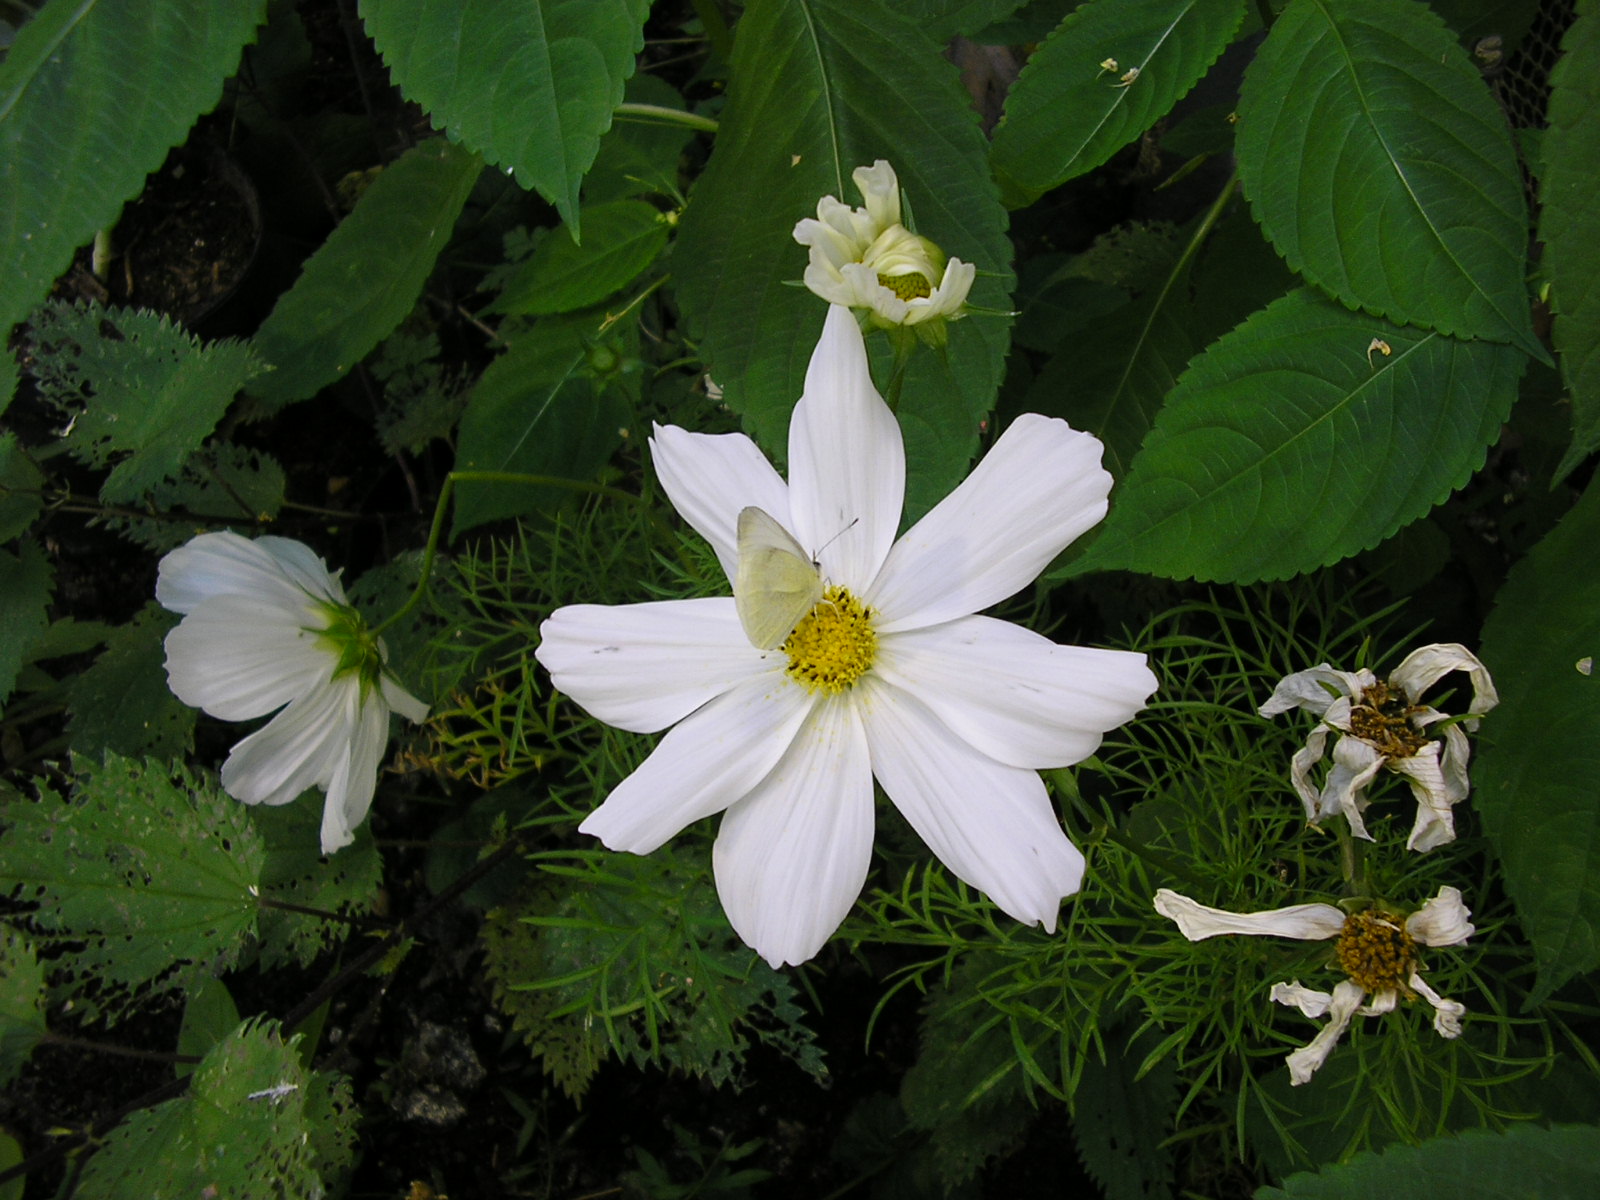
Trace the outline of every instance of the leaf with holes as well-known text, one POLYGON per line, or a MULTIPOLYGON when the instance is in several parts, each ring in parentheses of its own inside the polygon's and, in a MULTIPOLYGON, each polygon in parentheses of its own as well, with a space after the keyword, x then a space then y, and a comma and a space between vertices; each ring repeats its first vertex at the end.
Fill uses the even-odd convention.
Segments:
POLYGON ((1418 0, 1290 0, 1246 74, 1241 94, 1236 144, 1240 176, 1258 221, 1291 267, 1347 305, 1402 323, 1419 325, 1451 335, 1512 342, 1538 357, 1545 355, 1533 334, 1524 277, 1528 219, 1519 170, 1504 116, 1448 28, 1418 0))
POLYGON ((1483 460, 1514 400, 1525 356, 1499 343, 1458 341, 1436 333, 1386 325, 1303 288, 1268 306, 1222 338, 1192 362, 1172 392, 1112 504, 1100 537, 1070 571, 1124 567, 1169 577, 1238 582, 1282 578, 1326 565, 1375 545, 1462 486, 1483 460))
POLYGON ((1199 81, 1232 39, 1244 16, 1245 0, 1095 0, 1074 10, 1030 58, 1006 98, 1005 116, 995 130, 990 161, 1016 207, 1026 204, 1063 182, 1094 169, 1154 125, 1199 81))
POLYGON ((579 236, 579 184, 594 159, 643 44, 643 25, 650 0, 528 0, 509 6, 497 0, 361 0, 361 18, 403 93, 426 109, 436 125, 491 163, 513 172, 519 184, 545 196, 579 236))
POLYGON ((0 926, 0 1085, 9 1084, 37 1044, 48 1033, 45 1019, 44 968, 23 936, 8 926, 0 926))

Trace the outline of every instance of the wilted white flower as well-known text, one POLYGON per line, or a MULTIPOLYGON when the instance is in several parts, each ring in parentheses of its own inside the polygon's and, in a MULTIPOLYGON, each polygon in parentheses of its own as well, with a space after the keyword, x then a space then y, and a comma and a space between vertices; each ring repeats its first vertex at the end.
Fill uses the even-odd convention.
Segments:
POLYGON ((912 326, 935 342, 942 341, 944 320, 961 318, 977 268, 958 259, 946 260, 944 253, 930 240, 912 233, 902 225, 899 184, 893 168, 882 159, 854 171, 852 178, 865 201, 865 208, 851 208, 830 194, 819 201, 817 218, 800 220, 794 230, 795 240, 811 250, 803 281, 809 289, 830 303, 867 311, 870 320, 882 327, 912 326))
POLYGON ((1476 730, 1480 718, 1499 703, 1494 685, 1484 664, 1460 644, 1434 644, 1414 650, 1384 682, 1367 669, 1340 672, 1325 664, 1286 677, 1259 711, 1267 717, 1300 707, 1316 714, 1320 721, 1291 763, 1291 779, 1312 823, 1343 812, 1354 835, 1370 840, 1362 815, 1370 800, 1366 792, 1381 768, 1405 776, 1419 805, 1407 847, 1422 852, 1455 839, 1452 807, 1468 795, 1467 765, 1470 749, 1464 730, 1476 730), (1449 716, 1419 702, 1421 695, 1448 672, 1465 671, 1473 683, 1473 697, 1466 719, 1443 726, 1442 739, 1429 736, 1429 728, 1449 716), (1338 733, 1331 764, 1320 791, 1310 778, 1311 768, 1321 761, 1329 733, 1338 733))
POLYGON ((349 844, 371 804, 380 760, 388 739, 391 709, 418 723, 427 716, 427 706, 400 687, 383 667, 384 652, 347 600, 338 579, 307 545, 288 539, 266 536, 252 541, 228 531, 200 535, 160 560, 157 602, 185 617, 166 639, 168 684, 180 700, 223 720, 249 720, 281 709, 268 724, 235 745, 220 773, 224 789, 246 804, 286 804, 313 786, 327 791, 320 838, 326 854, 349 844))
POLYGON ((1141 654, 1064 646, 1010 623, 974 614, 1019 590, 1106 511, 1111 478, 1100 466, 1101 443, 1060 420, 1025 414, 1007 429, 967 479, 897 541, 906 467, 899 425, 871 384, 861 332, 848 310, 834 306, 828 316, 790 425, 787 484, 743 434, 707 435, 657 425, 651 448, 663 488, 681 515, 709 541, 739 596, 616 606, 565 606, 545 621, 537 654, 558 687, 600 720, 639 733, 671 728, 651 755, 580 827, 614 849, 648 854, 689 823, 725 810, 712 857, 719 894, 734 930, 774 966, 811 958, 841 922, 865 883, 874 838, 874 780, 947 867, 1017 919, 1053 929, 1061 899, 1079 888, 1084 860, 1065 835, 1037 769, 1079 762, 1140 708, 1157 685, 1141 654), (802 608, 783 616, 796 594, 802 608))
POLYGON ((1330 904, 1312 903, 1242 915, 1202 905, 1167 888, 1156 891, 1155 910, 1176 922, 1183 936, 1194 942, 1223 934, 1286 937, 1301 940, 1337 939, 1337 963, 1347 976, 1329 993, 1303 987, 1297 980, 1272 986, 1271 1000, 1297 1009, 1310 1018, 1330 1018, 1310 1043, 1286 1057, 1293 1085, 1305 1084, 1323 1063, 1355 1015, 1374 1016, 1394 1010, 1401 996, 1424 999, 1434 1008, 1433 1027, 1442 1038, 1455 1038, 1461 1033, 1464 1005, 1440 996, 1423 980, 1418 968, 1418 946, 1438 947, 1464 944, 1475 930, 1458 889, 1448 886, 1406 918, 1376 907, 1349 914, 1330 904))

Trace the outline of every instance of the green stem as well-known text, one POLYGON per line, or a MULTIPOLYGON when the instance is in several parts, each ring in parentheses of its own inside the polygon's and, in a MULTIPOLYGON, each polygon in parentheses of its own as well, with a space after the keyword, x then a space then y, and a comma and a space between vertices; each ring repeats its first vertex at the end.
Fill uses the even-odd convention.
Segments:
POLYGON ((894 350, 894 355, 890 377, 885 392, 885 402, 892 413, 897 411, 906 372, 916 339, 909 329, 902 327, 889 330, 889 337, 894 350))
POLYGON ((1353 897, 1362 897, 1371 895, 1369 882, 1366 877, 1364 847, 1353 835, 1346 821, 1339 821, 1336 826, 1336 836, 1339 846, 1341 866, 1347 894, 1353 897))
POLYGON ((696 130, 714 133, 718 131, 720 125, 716 120, 681 110, 668 107, 642 103, 626 102, 617 105, 613 111, 615 116, 651 118, 651 123, 676 125, 696 130))
POLYGON ((1071 776, 1064 768, 1043 772, 1054 783, 1057 794, 1068 798, 1073 807, 1091 827, 1091 835, 1114 844, 1140 860, 1203 892, 1211 886, 1209 882, 1174 859, 1153 851, 1122 833, 1087 805, 1071 776))
POLYGON ((103 1043, 54 1032, 48 1030, 41 1039, 43 1043, 62 1047, 144 1060, 171 1063, 197 1063, 201 1061, 200 1056, 145 1050, 109 1043, 103 1043))

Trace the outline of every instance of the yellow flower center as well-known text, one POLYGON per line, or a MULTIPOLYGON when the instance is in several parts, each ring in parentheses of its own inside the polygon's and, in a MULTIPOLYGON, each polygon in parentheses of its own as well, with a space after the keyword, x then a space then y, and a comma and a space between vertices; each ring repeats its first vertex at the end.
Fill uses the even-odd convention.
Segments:
POLYGON ((1392 989, 1407 991, 1407 982, 1416 964, 1416 942, 1405 929, 1403 917, 1378 909, 1372 909, 1348 916, 1337 941, 1336 951, 1340 966, 1352 980, 1370 994, 1392 989))
POLYGON ((931 284, 925 276, 916 272, 909 272, 896 275, 877 274, 877 279, 880 285, 887 288, 903 301, 929 297, 932 293, 931 284))
POLYGON ((838 693, 851 686, 873 665, 878 641, 871 622, 872 612, 844 587, 832 586, 825 591, 823 599, 799 623, 781 647, 790 659, 786 672, 795 680, 813 691, 838 693))
POLYGON ((1411 723, 1412 710, 1403 691, 1391 688, 1387 682, 1378 682, 1364 690, 1360 701, 1352 706, 1350 719, 1351 731, 1358 737, 1372 745, 1387 759, 1401 759, 1413 756, 1427 744, 1427 740, 1411 723))

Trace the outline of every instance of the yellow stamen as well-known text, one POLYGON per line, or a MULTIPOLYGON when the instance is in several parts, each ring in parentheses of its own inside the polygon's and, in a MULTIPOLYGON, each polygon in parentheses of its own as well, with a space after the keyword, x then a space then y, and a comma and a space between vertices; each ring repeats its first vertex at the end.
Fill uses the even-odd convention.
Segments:
POLYGON ((919 298, 928 298, 932 293, 932 288, 928 279, 918 272, 908 272, 903 274, 891 275, 880 274, 876 277, 880 285, 887 288, 903 301, 919 298))
POLYGON ((838 693, 850 687, 871 667, 875 657, 877 641, 871 620, 872 612, 845 588, 835 586, 827 588, 823 598, 797 626, 781 647, 790 659, 786 672, 798 682, 815 691, 838 693))
POLYGON ((1353 981, 1370 994, 1393 989, 1408 992, 1407 982, 1416 965, 1416 943, 1406 930, 1402 917, 1379 909, 1371 909, 1347 917, 1337 942, 1337 955, 1340 966, 1353 981))
POLYGON ((1412 709, 1402 690, 1392 689, 1386 682, 1379 682, 1363 690, 1360 700, 1351 707, 1350 724, 1352 733, 1375 747, 1387 759, 1401 759, 1413 756, 1427 744, 1427 738, 1411 724, 1412 709))

